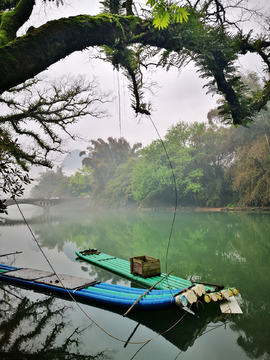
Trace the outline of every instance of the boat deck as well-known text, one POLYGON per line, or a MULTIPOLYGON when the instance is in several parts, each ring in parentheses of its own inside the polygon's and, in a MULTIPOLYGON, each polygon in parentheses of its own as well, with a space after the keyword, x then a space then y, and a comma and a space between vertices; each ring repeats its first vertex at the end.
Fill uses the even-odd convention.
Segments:
POLYGON ((178 292, 184 289, 178 289, 173 291, 167 290, 165 291, 153 290, 146 293, 144 289, 141 289, 105 283, 92 279, 87 279, 68 275, 58 274, 46 271, 27 268, 17 268, 2 264, 0 264, 0 282, 6 283, 52 296, 55 296, 69 300, 74 300, 91 305, 106 306, 127 309, 134 306, 136 310, 161 310, 170 309, 182 306, 178 300, 178 292))
MULTIPOLYGON (((186 282, 180 287, 172 289, 153 289, 153 286, 145 292, 144 289, 123 286, 100 282, 94 279, 88 279, 66 275, 58 274, 46 271, 27 268, 17 268, 2 264, 0 264, 0 282, 4 282, 27 289, 71 300, 70 299, 89 304, 98 304, 98 306, 110 306, 127 309, 135 307, 136 310, 159 310, 170 309, 176 307, 182 308, 197 302, 197 300, 203 298, 206 303, 214 301, 227 299, 224 305, 222 300, 219 304, 225 307, 220 309, 222 312, 241 313, 241 310, 233 296, 233 290, 229 289, 231 294, 226 290, 220 298, 215 294, 213 290, 206 294, 204 285, 196 285, 186 282), (193 287, 188 291, 189 284, 193 287), (234 307, 229 304, 233 303, 234 307), (230 295, 232 298, 228 299, 230 295)), ((143 278, 139 279, 147 286, 145 281, 150 280, 153 282, 160 279, 166 284, 166 280, 162 276, 145 279, 143 278)), ((102 255, 103 261, 107 263, 115 259, 110 258, 107 261, 102 255)), ((127 265, 127 261, 122 260, 122 262, 127 265)), ((174 279, 184 280, 179 278, 173 277, 174 279)), ((176 286, 177 282, 172 283, 176 286)), ((171 280, 168 284, 172 284, 171 280)))
MULTIPOLYGON (((166 277, 163 281, 159 282, 155 287, 155 289, 162 290, 185 288, 191 287, 194 284, 190 281, 171 275, 167 275, 166 273, 162 273, 158 276, 154 276, 146 278, 140 277, 142 276, 132 274, 130 271, 130 264, 128 261, 108 255, 104 253, 99 252, 92 254, 86 254, 86 251, 76 251, 76 254, 79 258, 91 263, 92 264, 100 267, 123 277, 134 282, 146 287, 150 287, 154 285, 163 278, 166 277)), ((205 291, 215 291, 215 287, 211 286, 205 286, 205 291)))
POLYGON ((64 288, 71 290, 76 290, 82 288, 91 286, 98 281, 67 275, 61 274, 57 275, 51 272, 27 268, 19 268, 21 269, 8 270, 0 269, 0 273, 4 273, 5 276, 21 280, 30 281, 37 283, 64 288))

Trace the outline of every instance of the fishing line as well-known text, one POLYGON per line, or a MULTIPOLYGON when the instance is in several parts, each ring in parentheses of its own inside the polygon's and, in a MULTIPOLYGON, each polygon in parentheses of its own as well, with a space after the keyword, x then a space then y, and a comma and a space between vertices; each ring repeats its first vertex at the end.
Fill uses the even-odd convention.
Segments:
POLYGON ((6 289, 4 289, 4 292, 6 292, 11 295, 12 295, 20 300, 23 300, 23 298, 18 295, 17 295, 10 291, 6 289))
POLYGON ((113 72, 113 77, 114 89, 115 93, 118 93, 118 104, 116 99, 115 101, 116 111, 118 116, 118 120, 119 132, 120 138, 122 133, 121 122, 122 124, 121 120, 122 116, 121 115, 121 110, 120 97, 120 93, 119 76, 119 71, 118 69, 116 74, 117 80, 117 86, 116 83, 115 76, 115 72, 113 72))
MULTIPOLYGON (((73 301, 77 306, 91 322, 92 322, 101 330, 107 335, 112 338, 121 342, 128 343, 127 341, 116 337, 108 332, 92 319, 80 305, 66 287, 63 283, 59 276, 56 272, 50 261, 47 257, 42 248, 37 240, 24 215, 16 199, 14 198, 17 207, 25 223, 37 245, 40 251, 46 260, 48 264, 62 286, 73 301)), ((161 142, 168 160, 172 173, 174 183, 175 197, 174 215, 173 218, 169 237, 166 254, 166 261, 165 265, 167 274, 167 265, 168 253, 172 234, 176 216, 177 204, 177 194, 176 181, 172 165, 167 150, 158 130, 151 116, 149 116, 151 122, 156 131, 161 142)), ((154 339, 160 336, 169 331, 177 325, 184 317, 188 313, 185 311, 184 315, 176 322, 171 327, 166 330, 147 340, 142 341, 138 342, 128 342, 130 344, 147 344, 154 339)), ((121 134, 121 120, 120 97, 120 91, 119 76, 117 76, 118 83, 119 105, 119 124, 120 136, 121 134)), ((10 186, 9 182, 8 184, 9 188, 10 186)))
POLYGON ((147 345, 147 344, 151 341, 147 342, 140 347, 132 357, 130 360, 133 360, 136 356, 142 349, 143 347, 147 345))
MULTIPOLYGON (((15 203, 23 219, 33 238, 42 254, 60 283, 67 293, 72 300, 88 319, 93 323, 103 332, 110 337, 118 341, 125 343, 127 343, 127 340, 125 339, 121 339, 111 334, 102 327, 93 319, 90 316, 81 306, 73 296, 68 290, 55 270, 53 266, 48 258, 44 252, 31 228, 30 227, 22 211, 16 199, 14 198, 15 203)), ((174 324, 169 328, 153 337, 149 339, 142 341, 137 342, 129 341, 128 343, 130 344, 135 344, 135 345, 148 343, 154 339, 160 336, 169 331, 177 325, 184 317, 187 313, 187 311, 185 311, 185 312, 181 318, 174 324)), ((10 187, 9 182, 8 185, 10 187)))
POLYGON ((121 137, 122 132, 121 125, 121 121, 122 123, 121 119, 122 115, 121 117, 121 102, 120 85, 119 74, 119 70, 117 73, 117 79, 118 95, 118 106, 119 112, 118 110, 119 118, 119 127, 120 139, 121 137))
MULTIPOLYGON (((172 234, 176 217, 177 207, 177 191, 176 180, 173 167, 168 153, 164 142, 161 137, 159 132, 150 114, 149 118, 160 140, 163 147, 168 160, 168 162, 170 166, 172 174, 174 186, 175 196, 174 213, 170 231, 167 247, 165 261, 165 270, 166 274, 168 272, 167 270, 168 254, 171 241, 172 234)), ((167 278, 167 282, 169 281, 167 278)))

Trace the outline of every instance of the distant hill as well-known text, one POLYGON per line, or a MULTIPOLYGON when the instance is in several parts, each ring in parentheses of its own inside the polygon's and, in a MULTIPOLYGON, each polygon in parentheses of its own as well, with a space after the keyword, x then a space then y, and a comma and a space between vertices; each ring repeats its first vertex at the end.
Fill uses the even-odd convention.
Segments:
POLYGON ((78 168, 82 168, 82 161, 85 156, 85 155, 80 157, 79 155, 81 151, 82 150, 76 149, 71 152, 63 159, 62 166, 62 171, 68 176, 72 175, 73 174, 77 171, 78 168))

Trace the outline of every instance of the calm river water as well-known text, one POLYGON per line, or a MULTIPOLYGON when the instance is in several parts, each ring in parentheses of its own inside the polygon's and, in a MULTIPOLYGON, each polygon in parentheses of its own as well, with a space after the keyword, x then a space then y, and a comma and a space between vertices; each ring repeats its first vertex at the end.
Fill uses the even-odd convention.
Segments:
MULTIPOLYGON (((162 271, 174 271, 173 275, 200 281, 239 287, 240 294, 237 298, 243 311, 243 315, 221 316, 217 304, 209 304, 205 310, 195 315, 187 314, 174 328, 160 336, 158 334, 168 329, 183 316, 182 310, 157 312, 131 313, 129 318, 123 318, 122 314, 90 306, 83 305, 81 309, 71 302, 39 294, 0 283, 0 359, 7 359, 116 359, 154 359, 158 360, 191 359, 238 359, 270 359, 270 213, 178 213, 171 238, 166 266, 166 255, 173 214, 168 212, 86 212, 66 207, 51 209, 50 215, 43 215, 39 208, 28 206, 22 206, 23 211, 36 238, 52 265, 58 273, 95 278, 103 281, 130 286, 129 282, 89 264, 77 261, 75 251, 91 247, 123 259, 144 254, 161 259, 162 271), (124 345, 138 323, 140 323, 131 340, 133 344, 124 345)), ((26 225, 22 222, 18 213, 11 206, 9 219, 0 225, 0 254, 23 252, 17 255, 1 256, 0 263, 51 271, 49 266, 26 225)))

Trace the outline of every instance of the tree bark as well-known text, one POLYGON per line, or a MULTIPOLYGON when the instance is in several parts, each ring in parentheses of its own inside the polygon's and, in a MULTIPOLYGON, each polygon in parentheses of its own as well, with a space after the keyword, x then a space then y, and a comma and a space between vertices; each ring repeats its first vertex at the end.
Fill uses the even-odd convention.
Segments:
MULTIPOLYGON (((184 49, 202 58, 206 56, 204 52, 208 39, 206 31, 196 13, 190 15, 187 22, 173 24, 163 30, 159 30, 152 25, 151 21, 147 21, 134 16, 123 16, 108 14, 102 14, 94 16, 82 15, 50 21, 38 28, 33 28, 24 36, 15 39, 0 47, 0 94, 9 89, 20 84, 46 70, 48 67, 76 51, 81 51, 89 47, 106 45, 120 50, 131 44, 149 45, 178 53, 184 49), (193 29, 198 27, 201 31, 201 38, 205 38, 206 44, 200 46, 200 38, 193 36, 193 29)), ((233 86, 226 77, 226 71, 228 64, 225 53, 221 50, 211 50, 211 45, 209 50, 214 58, 212 64, 208 61, 208 68, 216 82, 218 90, 222 92, 230 106, 230 112, 235 124, 242 124, 246 111, 239 101, 238 96, 233 86)), ((257 111, 264 106, 270 97, 270 82, 267 82, 258 102, 258 97, 251 105, 251 111, 257 111)), ((32 0, 21 0, 20 4, 25 1, 28 5, 28 14, 31 9, 32 0)), ((21 14, 20 25, 26 17, 21 14)))
MULTIPOLYGON (((36 29, 32 29, 31 32, 15 40, 0 48, 0 93, 1 93, 35 76, 39 73, 45 70, 51 65, 64 58, 73 52, 82 50, 88 47, 104 45, 114 46, 117 41, 126 42, 130 39, 133 33, 130 31, 132 21, 137 21, 135 17, 119 17, 106 14, 94 16, 83 15, 51 21, 36 29)), ((134 33, 137 34, 144 30, 141 26, 135 26, 134 33)))
MULTIPOLYGON (((162 48, 178 51, 182 48, 181 40, 173 36, 176 32, 168 29, 161 31, 153 27, 150 22, 146 21, 134 16, 123 17, 109 14, 96 15, 98 16, 82 15, 51 21, 38 28, 32 30, 24 36, 18 38, 4 46, 0 47, 0 94, 9 89, 22 83, 28 79, 33 77, 45 70, 51 65, 71 54, 76 51, 81 51, 89 47, 106 45, 112 47, 122 47, 127 44, 138 43, 155 46, 162 48)), ((179 24, 177 27, 177 32, 181 31, 181 28, 187 25, 179 24)))

